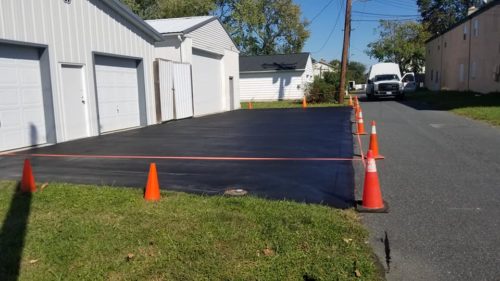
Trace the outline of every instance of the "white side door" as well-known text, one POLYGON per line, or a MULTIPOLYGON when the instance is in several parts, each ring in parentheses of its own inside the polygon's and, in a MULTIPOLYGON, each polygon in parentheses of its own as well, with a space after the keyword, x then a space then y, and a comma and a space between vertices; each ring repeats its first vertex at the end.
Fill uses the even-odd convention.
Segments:
POLYGON ((69 65, 61 64, 62 90, 63 103, 65 139, 70 140, 87 137, 88 135, 87 97, 84 84, 83 66, 69 65))
POLYGON ((0 44, 0 151, 26 147, 46 143, 46 131, 45 118, 39 56, 38 50, 34 48, 6 45, 8 44, 0 44))

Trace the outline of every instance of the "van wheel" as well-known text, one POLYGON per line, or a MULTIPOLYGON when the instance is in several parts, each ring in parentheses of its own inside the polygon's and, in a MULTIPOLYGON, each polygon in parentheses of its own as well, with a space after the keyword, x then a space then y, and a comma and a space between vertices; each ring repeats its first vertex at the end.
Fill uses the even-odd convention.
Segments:
POLYGON ((374 100, 374 96, 371 94, 366 94, 367 100, 372 101, 374 100))

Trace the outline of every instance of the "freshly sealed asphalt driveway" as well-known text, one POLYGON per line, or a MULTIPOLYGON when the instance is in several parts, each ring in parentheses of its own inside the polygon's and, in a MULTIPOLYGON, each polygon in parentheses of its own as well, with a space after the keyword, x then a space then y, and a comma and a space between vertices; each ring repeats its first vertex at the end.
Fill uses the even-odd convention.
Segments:
POLYGON ((242 110, 198 118, 184 120, 64 143, 17 153, 17 156, 0 156, 0 179, 20 179, 24 154, 54 154, 48 157, 31 157, 37 182, 52 181, 137 187, 142 189, 146 182, 150 162, 157 163, 161 188, 203 194, 221 194, 228 188, 242 188, 257 196, 275 199, 290 199, 302 202, 321 203, 341 208, 350 207, 354 200, 353 182, 355 178, 352 161, 315 161, 289 160, 267 161, 227 160, 134 159, 128 156, 242 157, 295 158, 352 158, 353 152, 350 117, 351 108, 308 108, 310 109, 242 110), (73 156, 55 157, 62 155, 78 155, 86 157, 95 155, 120 156, 124 158, 82 158, 73 156))

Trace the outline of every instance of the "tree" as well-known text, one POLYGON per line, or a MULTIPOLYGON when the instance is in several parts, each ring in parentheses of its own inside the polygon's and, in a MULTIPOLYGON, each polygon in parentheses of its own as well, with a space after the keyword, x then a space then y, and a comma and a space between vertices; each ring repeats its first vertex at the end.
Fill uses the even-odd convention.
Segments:
POLYGON ((368 44, 368 50, 365 51, 369 56, 383 62, 394 62, 399 64, 401 70, 406 71, 410 70, 417 73, 421 70, 425 60, 425 41, 429 38, 429 34, 425 29, 423 24, 415 22, 403 22, 389 21, 381 20, 379 26, 379 39, 368 44))
POLYGON ((347 68, 347 80, 350 81, 354 81, 358 84, 362 84, 366 82, 365 74, 366 70, 366 66, 363 64, 359 62, 354 61, 350 61, 347 68))
POLYGON ((301 11, 299 6, 290 0, 220 0, 218 4, 218 12, 225 8, 225 13, 216 13, 228 30, 241 52, 248 55, 255 55, 285 53, 295 53, 300 52, 303 48, 306 40, 310 34, 307 28, 308 22, 301 19, 301 11))
POLYGON ((240 50, 242 54, 251 55, 289 53, 296 53, 302 51, 305 43, 310 34, 307 28, 308 22, 301 19, 301 8, 291 0, 123 0, 131 9, 141 17, 150 19, 205 15, 212 14, 218 17, 225 26, 233 40, 240 50))
POLYGON ((121 0, 132 9, 131 10, 137 14, 142 18, 147 19, 170 18, 177 17, 196 16, 207 15, 216 8, 216 4, 214 0, 121 0))
POLYGON ((422 21, 432 35, 438 35, 449 29, 451 26, 467 16, 468 7, 472 4, 473 0, 417 0, 417 4, 419 8, 419 11, 422 17, 422 21))
POLYGON ((328 63, 332 66, 333 70, 333 72, 340 72, 340 69, 341 61, 337 59, 334 59, 328 63))

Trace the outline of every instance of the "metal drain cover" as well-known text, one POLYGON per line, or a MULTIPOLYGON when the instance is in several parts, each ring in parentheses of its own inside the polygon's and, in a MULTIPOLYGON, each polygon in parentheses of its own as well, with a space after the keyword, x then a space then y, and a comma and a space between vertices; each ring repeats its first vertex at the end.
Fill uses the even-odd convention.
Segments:
POLYGON ((242 189, 229 189, 224 192, 224 195, 233 196, 243 196, 247 194, 248 192, 246 190, 242 189))

